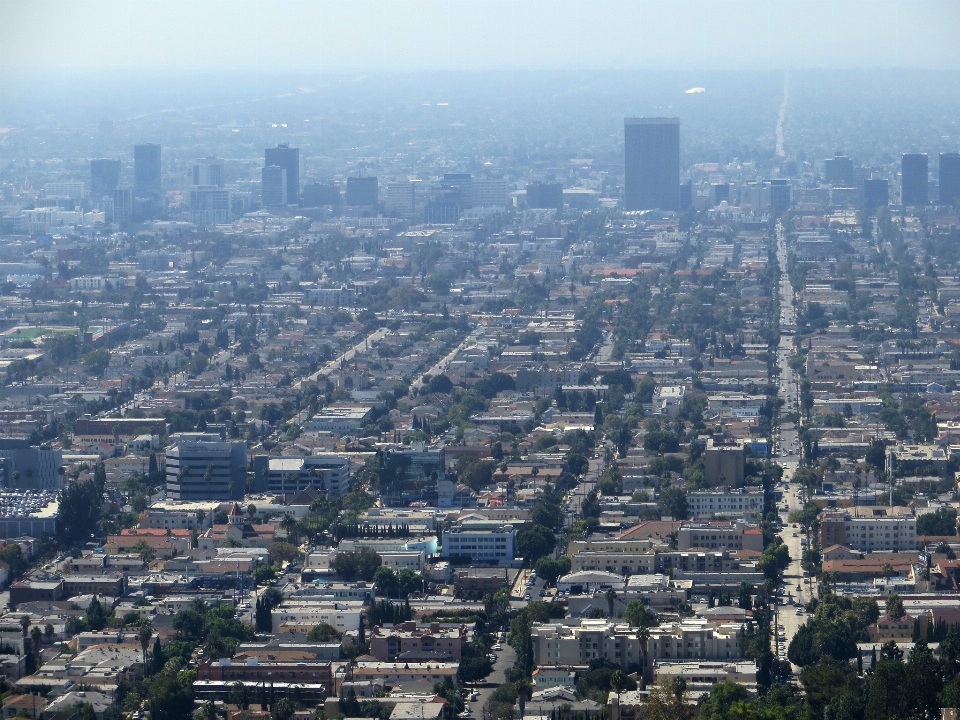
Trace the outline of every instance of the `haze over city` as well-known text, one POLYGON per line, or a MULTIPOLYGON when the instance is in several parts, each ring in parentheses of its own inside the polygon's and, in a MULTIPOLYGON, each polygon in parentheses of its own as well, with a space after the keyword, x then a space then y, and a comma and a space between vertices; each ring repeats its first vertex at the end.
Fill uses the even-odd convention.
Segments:
POLYGON ((534 1, 0 1, 0 696, 5 716, 70 720, 536 720, 956 718, 960 712, 960 11, 956 2, 534 1))

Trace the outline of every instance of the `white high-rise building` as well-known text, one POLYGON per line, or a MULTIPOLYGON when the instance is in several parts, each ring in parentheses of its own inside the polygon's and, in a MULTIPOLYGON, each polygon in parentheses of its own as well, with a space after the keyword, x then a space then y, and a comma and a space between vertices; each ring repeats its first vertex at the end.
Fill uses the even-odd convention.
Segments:
POLYGON ((507 204, 508 194, 506 181, 502 179, 473 178, 472 183, 472 203, 474 208, 483 207, 490 207, 505 208, 507 204))
POLYGON ((385 198, 385 206, 388 211, 395 211, 405 213, 411 213, 416 212, 417 206, 416 187, 419 181, 413 181, 408 178, 397 178, 396 180, 387 184, 385 198))
POLYGON ((44 184, 43 191, 43 197, 46 199, 82 199, 85 195, 85 184, 82 182, 50 182, 44 184))
POLYGON ((212 185, 195 185, 190 188, 190 204, 191 222, 200 225, 209 225, 229 223, 232 219, 232 204, 231 191, 212 185))
POLYGON ((196 161, 193 167, 193 185, 198 186, 215 186, 220 188, 224 188, 224 163, 222 159, 213 157, 210 157, 196 161))

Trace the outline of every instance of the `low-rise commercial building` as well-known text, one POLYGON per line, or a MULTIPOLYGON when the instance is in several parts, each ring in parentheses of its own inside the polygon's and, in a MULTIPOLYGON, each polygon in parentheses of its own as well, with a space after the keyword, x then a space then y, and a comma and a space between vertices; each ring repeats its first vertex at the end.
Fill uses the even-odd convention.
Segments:
POLYGON ((462 527, 445 530, 442 535, 441 558, 468 557, 474 562, 495 562, 501 564, 510 564, 515 558, 515 529, 513 525, 504 525, 494 529, 466 529, 462 527))
POLYGON ((351 461, 347 455, 323 454, 302 457, 288 456, 279 457, 265 456, 255 456, 253 462, 255 485, 258 492, 267 491, 272 493, 292 495, 299 493, 308 488, 321 489, 332 495, 342 496, 349 492, 351 461))

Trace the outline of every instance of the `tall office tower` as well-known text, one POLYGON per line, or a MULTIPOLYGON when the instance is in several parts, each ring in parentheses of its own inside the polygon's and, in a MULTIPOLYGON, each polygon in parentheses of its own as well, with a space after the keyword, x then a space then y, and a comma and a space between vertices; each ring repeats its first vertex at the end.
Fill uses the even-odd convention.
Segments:
POLYGON ((169 436, 173 446, 168 448, 166 459, 166 486, 168 497, 178 500, 219 500, 242 499, 244 494, 247 462, 245 442, 222 442, 218 433, 179 433, 169 436))
POLYGON ((526 202, 527 208, 556 208, 558 213, 563 211, 563 186, 559 183, 544 183, 535 181, 527 185, 526 190, 526 202))
POLYGON ((837 155, 824 161, 825 173, 825 179, 827 183, 833 186, 846 187, 852 186, 854 179, 854 169, 852 160, 848 156, 837 155))
POLYGON ((333 183, 326 184, 320 183, 314 183, 303 186, 302 199, 304 207, 317 207, 330 206, 335 210, 339 209, 341 201, 341 195, 339 187, 333 183))
POLYGON ((625 210, 655 209, 677 211, 680 207, 679 153, 680 135, 680 118, 626 118, 625 123, 625 210))
POLYGON ((685 211, 691 207, 693 203, 693 188, 692 181, 690 180, 682 184, 679 189, 679 208, 681 212, 685 211))
POLYGON ((473 194, 472 205, 475 207, 491 207, 505 208, 507 204, 508 196, 506 180, 502 179, 480 178, 475 178, 472 182, 473 194))
POLYGON ((385 196, 385 206, 387 210, 408 213, 412 213, 416 211, 416 185, 409 178, 401 177, 387 184, 385 196))
POLYGON ((901 203, 905 206, 927 205, 928 200, 928 157, 926 153, 903 153, 901 163, 901 203))
POLYGON ((443 178, 442 185, 449 189, 449 198, 451 202, 456 202, 462 210, 473 206, 473 181, 470 173, 446 173, 443 178))
POLYGON ((131 188, 122 188, 118 187, 114 192, 113 213, 114 211, 113 222, 121 225, 127 223, 131 218, 133 211, 133 192, 131 188))
POLYGON ((774 179, 769 182, 769 199, 771 211, 776 212, 781 212, 789 209, 791 202, 791 186, 788 180, 784 179, 774 179))
POLYGON ((881 178, 869 178, 864 180, 863 188, 864 206, 869 209, 874 209, 887 206, 889 201, 888 180, 881 178))
POLYGON ((345 204, 348 206, 361 207, 376 207, 378 203, 378 179, 375 175, 371 177, 348 177, 345 196, 345 204))
POLYGON ((232 207, 231 190, 220 188, 215 185, 195 185, 190 188, 190 202, 191 222, 198 225, 209 225, 229 223, 232 219, 232 207))
POLYGON ((286 170, 286 199, 284 204, 295 205, 299 203, 299 196, 300 190, 299 183, 300 167, 299 148, 292 148, 287 144, 280 144, 275 148, 269 148, 264 150, 265 166, 278 166, 286 170))
POLYGON ((209 157, 197 161, 193 166, 193 180, 192 184, 196 186, 215 186, 220 188, 224 188, 224 161, 219 158, 209 157))
POLYGON ((273 165, 262 168, 261 181, 261 205, 266 206, 277 206, 286 205, 289 197, 288 188, 288 178, 286 169, 279 166, 273 165))
POLYGON ((939 154, 939 204, 944 205, 960 205, 960 153, 953 152, 939 154))
POLYGON ((714 205, 719 205, 720 203, 726 201, 729 205, 730 199, 730 183, 716 183, 711 185, 710 190, 711 200, 714 205))
POLYGON ((91 178, 90 189, 90 199, 96 203, 104 197, 112 198, 119 183, 121 164, 119 160, 111 159, 91 159, 90 164, 90 174, 91 178))
POLYGON ((134 185, 133 189, 135 197, 160 201, 162 195, 161 180, 161 146, 157 144, 142 144, 134 146, 134 185))

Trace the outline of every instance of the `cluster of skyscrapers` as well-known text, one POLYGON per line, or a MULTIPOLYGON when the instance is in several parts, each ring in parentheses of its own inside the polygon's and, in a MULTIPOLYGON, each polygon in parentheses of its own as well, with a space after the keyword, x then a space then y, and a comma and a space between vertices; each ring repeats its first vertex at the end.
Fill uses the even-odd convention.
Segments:
MULTIPOLYGON (((691 187, 680 183, 680 122, 679 118, 641 117, 625 119, 624 128, 625 153, 624 180, 624 209, 628 211, 653 210, 682 211, 691 205, 691 187)), ((849 157, 838 155, 824 161, 825 183, 836 188, 850 187, 864 207, 873 208, 889 204, 889 181, 863 168, 856 168, 849 157)), ((930 202, 928 156, 924 153, 907 153, 902 156, 901 179, 901 203, 907 206, 925 205, 930 202)), ((960 153, 948 152, 939 154, 939 205, 960 204, 960 153)), ((776 210, 786 210, 791 204, 791 188, 788 180, 779 178, 768 181, 761 186, 744 188, 745 197, 753 191, 763 194, 763 202, 752 202, 776 210)), ((729 186, 724 186, 723 198, 728 200, 729 186)), ((713 201, 720 202, 719 194, 713 201)))
MULTIPOLYGON (((911 206, 924 205, 930 202, 929 187, 928 157, 926 153, 907 153, 902 155, 901 166, 901 201, 903 205, 911 206)), ((960 203, 960 152, 939 153, 939 196, 938 201, 940 205, 952 205, 960 203)))
MULTIPOLYGON (((300 188, 301 160, 299 148, 283 144, 265 150, 261 177, 261 204, 269 209, 291 206, 380 209, 382 188, 387 211, 423 212, 425 221, 433 223, 455 223, 466 209, 484 207, 504 207, 509 201, 506 180, 474 177, 467 173, 447 173, 426 191, 419 190, 420 181, 404 177, 381 186, 376 176, 347 177, 344 193, 336 183, 312 183, 300 188)), ((624 179, 623 208, 628 211, 652 210, 681 211, 693 205, 693 187, 680 184, 680 118, 637 117, 624 119, 624 179)), ((90 160, 90 199, 117 222, 155 218, 164 211, 160 145, 147 142, 134 146, 134 175, 132 188, 121 186, 121 160, 106 158, 90 160)), ((210 156, 194 163, 189 198, 191 222, 202 225, 226 224, 249 206, 249 201, 237 204, 235 193, 225 186, 224 161, 210 156)), ((845 190, 855 194, 860 204, 872 208, 889 204, 889 180, 865 168, 857 168, 849 156, 837 155, 824 161, 824 181, 839 198, 845 190)), ((926 153, 904 153, 901 165, 901 203, 909 207, 931 203, 928 158, 926 153)), ((791 186, 787 179, 775 179, 742 187, 743 201, 779 211, 791 205, 791 186)), ((942 205, 960 204, 960 152, 939 153, 939 191, 937 201, 942 205)), ((561 183, 532 181, 526 186, 526 207, 563 210, 566 192, 561 183)), ((729 185, 720 183, 711 202, 731 201, 729 185)))

